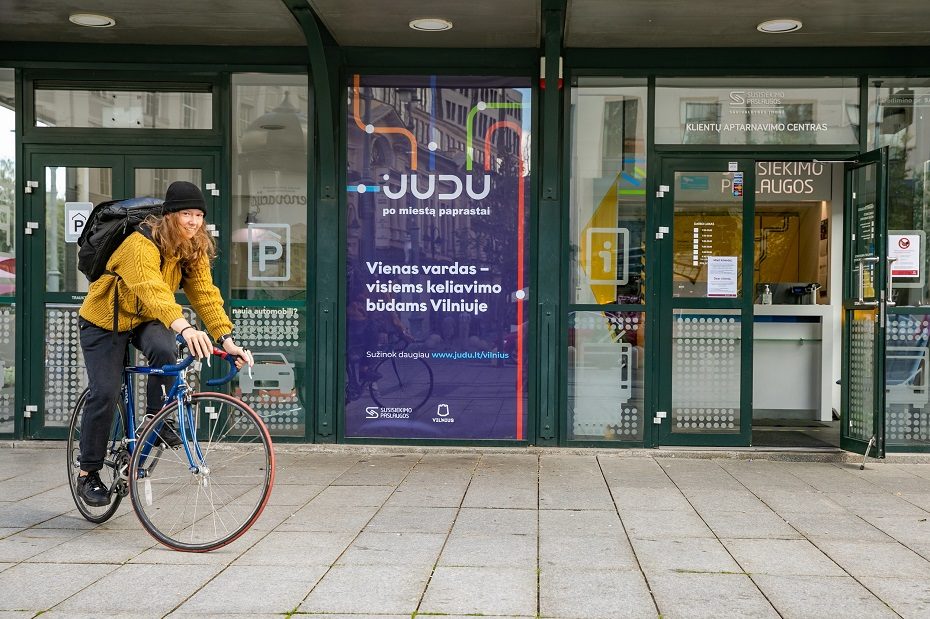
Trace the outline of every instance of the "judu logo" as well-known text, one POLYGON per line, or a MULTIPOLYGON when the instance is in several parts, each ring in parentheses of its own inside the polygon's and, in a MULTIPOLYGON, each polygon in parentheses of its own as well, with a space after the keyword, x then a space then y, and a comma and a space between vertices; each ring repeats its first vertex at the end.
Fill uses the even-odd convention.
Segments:
POLYGON ((465 175, 464 182, 458 176, 446 174, 433 174, 421 175, 415 174, 401 175, 398 182, 399 186, 396 191, 390 182, 390 174, 384 174, 382 178, 387 183, 382 186, 383 193, 390 199, 395 200, 403 198, 409 191, 417 199, 428 199, 437 193, 437 184, 444 184, 453 186, 451 191, 440 191, 437 196, 441 200, 454 200, 461 196, 464 190, 470 198, 476 201, 482 200, 489 195, 491 187, 490 174, 484 174, 480 191, 475 188, 475 177, 471 174, 465 175), (426 185, 425 189, 421 189, 424 176, 426 185))

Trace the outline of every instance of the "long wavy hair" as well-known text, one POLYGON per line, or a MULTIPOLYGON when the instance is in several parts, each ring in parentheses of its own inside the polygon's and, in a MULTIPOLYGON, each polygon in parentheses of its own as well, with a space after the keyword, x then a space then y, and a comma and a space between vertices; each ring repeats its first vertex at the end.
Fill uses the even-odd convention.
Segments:
POLYGON ((207 230, 205 225, 201 226, 193 238, 189 240, 184 237, 177 213, 172 212, 159 216, 151 215, 142 223, 149 227, 153 240, 158 247, 163 256, 178 258, 183 269, 191 266, 203 259, 211 261, 216 257, 216 246, 213 238, 207 230))

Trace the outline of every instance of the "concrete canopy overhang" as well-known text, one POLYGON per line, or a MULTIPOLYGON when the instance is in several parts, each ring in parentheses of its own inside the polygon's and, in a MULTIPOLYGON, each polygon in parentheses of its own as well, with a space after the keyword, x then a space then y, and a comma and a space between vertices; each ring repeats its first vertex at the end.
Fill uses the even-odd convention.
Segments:
MULTIPOLYGON (((712 0, 566 0, 564 47, 575 48, 817 47, 924 46, 930 41, 930 4, 924 0, 886 0, 879 2, 825 0, 725 3, 712 0), (779 35, 757 32, 757 24, 775 18, 795 18, 804 23, 800 31, 779 35)), ((119 0, 0 0, 0 41, 19 42, 233 46, 304 46, 304 37, 288 6, 300 5, 301 0, 161 0, 157 2, 131 3, 119 0), (72 13, 99 13, 115 18, 115 28, 90 28, 73 25, 68 19, 72 13)), ((542 35, 542 0, 305 0, 338 45, 349 47, 537 48, 542 35), (416 32, 407 25, 412 19, 434 16, 452 21, 454 28, 445 32, 416 32)))

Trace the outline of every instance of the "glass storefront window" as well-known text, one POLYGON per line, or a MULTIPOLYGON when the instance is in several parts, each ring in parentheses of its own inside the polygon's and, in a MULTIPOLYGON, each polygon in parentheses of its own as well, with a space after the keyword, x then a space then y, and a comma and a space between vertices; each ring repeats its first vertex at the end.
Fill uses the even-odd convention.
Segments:
POLYGON ((888 211, 889 255, 899 259, 892 266, 894 300, 898 306, 920 306, 930 304, 930 285, 926 272, 930 265, 926 249, 927 237, 930 230, 930 103, 930 78, 911 79, 897 78, 870 78, 868 117, 868 149, 889 147, 889 206, 888 211))
POLYGON ((644 428, 644 337, 645 312, 574 312, 569 314, 568 385, 568 436, 570 440, 607 441, 642 441, 644 428))
POLYGON ((656 116, 655 140, 657 144, 793 145, 858 145, 859 91, 855 78, 748 78, 726 77, 722 78, 660 78, 655 82, 656 116))
POLYGON ((646 160, 647 92, 646 81, 642 79, 630 80, 614 78, 579 78, 572 90, 572 155, 570 244, 572 302, 582 304, 638 304, 643 302, 645 289, 646 160))
POLYGON ((15 69, 0 69, 0 435, 11 434, 14 430, 15 352, 15 307, 14 298, 16 290, 15 239, 16 232, 15 209, 15 164, 16 160, 15 137, 17 107, 15 95, 15 69))
POLYGON ((39 84, 35 89, 35 127, 99 128, 120 129, 173 129, 208 130, 213 128, 213 97, 211 91, 179 91, 109 90, 46 88, 39 84))
POLYGON ((308 234, 308 145, 309 88, 307 75, 249 73, 232 75, 233 140, 230 263, 233 320, 237 330, 237 340, 252 350, 256 360, 251 375, 240 373, 235 393, 259 412, 274 436, 305 436, 307 423, 306 342, 310 339, 306 302, 308 289, 307 252, 308 234))
POLYGON ((307 75, 236 74, 232 78, 233 98, 232 215, 231 284, 233 297, 240 299, 303 300, 307 290, 308 187, 307 178, 308 111, 310 102, 307 75))

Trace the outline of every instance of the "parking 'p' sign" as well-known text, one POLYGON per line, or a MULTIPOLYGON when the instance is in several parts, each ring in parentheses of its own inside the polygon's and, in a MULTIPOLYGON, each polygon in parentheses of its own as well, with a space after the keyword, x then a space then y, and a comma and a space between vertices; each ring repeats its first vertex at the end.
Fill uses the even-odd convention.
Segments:
POLYGON ((65 202, 65 239, 66 243, 76 243, 78 240, 86 224, 93 207, 93 203, 87 202, 65 202))

